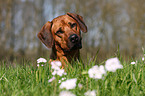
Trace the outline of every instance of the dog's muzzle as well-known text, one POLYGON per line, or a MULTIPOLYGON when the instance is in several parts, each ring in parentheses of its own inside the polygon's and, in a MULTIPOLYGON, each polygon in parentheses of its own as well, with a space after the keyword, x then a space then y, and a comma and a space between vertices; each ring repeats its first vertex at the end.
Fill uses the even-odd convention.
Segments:
POLYGON ((80 37, 79 37, 75 34, 73 34, 69 36, 70 43, 69 46, 72 50, 77 49, 81 49, 82 47, 82 45, 80 37))

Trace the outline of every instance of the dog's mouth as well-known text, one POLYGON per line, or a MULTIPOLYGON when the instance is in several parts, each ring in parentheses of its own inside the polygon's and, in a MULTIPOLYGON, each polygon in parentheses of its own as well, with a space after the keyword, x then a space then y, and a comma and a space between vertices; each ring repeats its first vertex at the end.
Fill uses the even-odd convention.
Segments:
POLYGON ((68 52, 73 50, 77 50, 82 48, 82 46, 81 41, 80 43, 74 44, 72 44, 68 45, 69 49, 63 49, 64 52, 68 52))
POLYGON ((82 48, 82 44, 80 43, 76 44, 75 44, 69 49, 72 50, 81 49, 82 48))
POLYGON ((81 39, 79 42, 74 44, 75 43, 70 43, 69 49, 71 50, 69 51, 73 50, 77 50, 82 48, 82 46, 81 39))

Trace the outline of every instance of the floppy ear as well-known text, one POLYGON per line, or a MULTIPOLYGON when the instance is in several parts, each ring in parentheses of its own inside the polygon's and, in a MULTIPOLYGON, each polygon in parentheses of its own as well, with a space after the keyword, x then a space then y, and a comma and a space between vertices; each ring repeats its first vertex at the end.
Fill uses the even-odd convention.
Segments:
POLYGON ((84 22, 83 19, 83 17, 77 14, 67 12, 67 15, 71 17, 76 20, 79 24, 81 30, 86 33, 87 31, 87 27, 84 22))
POLYGON ((49 48, 51 48, 53 44, 53 39, 51 31, 51 27, 52 23, 48 21, 42 28, 38 34, 37 35, 38 37, 41 41, 43 43, 49 48))

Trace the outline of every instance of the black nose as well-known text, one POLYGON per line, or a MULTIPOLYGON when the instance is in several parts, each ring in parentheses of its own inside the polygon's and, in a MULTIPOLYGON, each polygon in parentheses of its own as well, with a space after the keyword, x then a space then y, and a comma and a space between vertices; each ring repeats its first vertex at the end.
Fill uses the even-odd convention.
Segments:
POLYGON ((79 41, 79 37, 75 34, 71 35, 70 34, 69 40, 70 38, 70 42, 75 43, 77 43, 79 41))

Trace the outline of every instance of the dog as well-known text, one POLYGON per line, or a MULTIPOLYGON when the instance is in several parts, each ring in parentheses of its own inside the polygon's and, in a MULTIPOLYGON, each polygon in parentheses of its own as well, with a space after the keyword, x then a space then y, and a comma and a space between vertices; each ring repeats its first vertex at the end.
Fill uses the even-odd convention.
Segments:
POLYGON ((52 60, 56 60, 61 61, 63 67, 67 66, 66 63, 70 63, 73 59, 75 61, 80 58, 80 53, 79 49, 83 48, 82 47, 82 42, 81 31, 86 33, 87 31, 87 27, 83 19, 83 17, 77 14, 72 13, 68 13, 55 18, 50 22, 49 21, 45 24, 44 25, 41 29, 37 36, 44 45, 49 48, 52 48, 52 52, 50 56, 51 61, 52 60))

